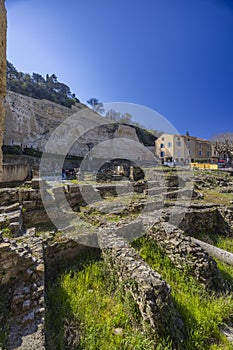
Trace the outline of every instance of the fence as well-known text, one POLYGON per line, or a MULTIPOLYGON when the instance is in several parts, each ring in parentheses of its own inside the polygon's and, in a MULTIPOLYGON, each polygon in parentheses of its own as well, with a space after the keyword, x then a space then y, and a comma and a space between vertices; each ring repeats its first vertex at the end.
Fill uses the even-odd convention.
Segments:
POLYGON ((191 168, 206 169, 217 170, 218 168, 218 164, 201 163, 200 163, 191 163, 191 168))

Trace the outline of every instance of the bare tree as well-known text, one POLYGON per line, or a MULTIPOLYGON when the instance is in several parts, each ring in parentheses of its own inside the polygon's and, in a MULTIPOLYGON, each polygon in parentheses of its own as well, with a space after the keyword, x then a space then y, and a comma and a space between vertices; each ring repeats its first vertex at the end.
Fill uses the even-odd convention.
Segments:
POLYGON ((233 132, 226 132, 224 133, 216 134, 212 139, 212 143, 215 149, 219 156, 224 153, 226 154, 229 160, 229 163, 232 164, 233 158, 233 132))
POLYGON ((118 122, 120 121, 121 117, 121 113, 114 110, 115 109, 111 109, 107 111, 105 115, 105 117, 115 121, 118 122))

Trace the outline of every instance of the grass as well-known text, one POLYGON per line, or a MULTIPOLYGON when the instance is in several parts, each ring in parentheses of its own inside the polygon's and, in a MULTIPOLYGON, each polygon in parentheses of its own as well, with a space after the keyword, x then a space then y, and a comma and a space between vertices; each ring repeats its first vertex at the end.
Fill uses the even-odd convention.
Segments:
POLYGON ((12 238, 13 237, 12 232, 9 228, 10 227, 4 227, 2 230, 2 237, 5 238, 12 238))
POLYGON ((105 350, 169 350, 173 349, 168 339, 158 339, 155 334, 152 334, 143 330, 137 308, 129 295, 123 291, 121 287, 115 285, 113 280, 107 276, 103 261, 102 260, 84 264, 81 269, 73 268, 72 270, 64 272, 57 281, 55 285, 51 285, 48 289, 48 309, 46 318, 47 330, 51 334, 47 336, 48 342, 48 349, 71 349, 72 343, 72 349, 105 350), (73 335, 70 335, 71 344, 69 344, 69 337, 65 339, 63 333, 67 334, 67 325, 72 325, 73 335))
POLYGON ((208 232, 200 232, 199 234, 195 235, 196 238, 201 240, 205 242, 213 245, 217 247, 225 250, 231 253, 233 253, 233 237, 225 236, 217 234, 212 234, 208 232))
POLYGON ((222 188, 217 187, 213 189, 205 189, 201 191, 204 197, 203 198, 203 202, 208 203, 212 203, 220 205, 229 206, 231 201, 233 200, 233 194, 231 193, 221 193, 218 191, 222 188))
MULTIPOLYGON (((158 248, 154 242, 148 242, 145 238, 141 238, 133 244, 139 250, 142 257, 153 269, 160 273, 163 279, 165 279, 172 289, 172 296, 175 304, 182 316, 188 336, 186 343, 183 348, 189 350, 221 349, 228 350, 233 349, 233 347, 221 333, 219 327, 224 324, 224 321, 233 317, 233 300, 232 296, 228 294, 219 296, 207 293, 196 280, 193 279, 190 275, 175 268, 169 258, 165 256, 163 252, 158 248)), ((226 277, 233 283, 233 268, 221 263, 220 266, 226 277)))
POLYGON ((231 285, 231 289, 233 292, 233 267, 225 263, 224 263, 218 259, 215 259, 217 263, 218 267, 218 268, 221 272, 224 277, 229 283, 231 285))
POLYGON ((36 232, 36 236, 38 237, 42 236, 40 237, 47 237, 47 234, 48 236, 50 232, 56 232, 57 230, 56 226, 51 222, 46 222, 48 223, 42 223, 35 225, 36 232))
POLYGON ((233 253, 233 238, 231 237, 217 236, 217 239, 216 246, 225 250, 229 252, 233 253))

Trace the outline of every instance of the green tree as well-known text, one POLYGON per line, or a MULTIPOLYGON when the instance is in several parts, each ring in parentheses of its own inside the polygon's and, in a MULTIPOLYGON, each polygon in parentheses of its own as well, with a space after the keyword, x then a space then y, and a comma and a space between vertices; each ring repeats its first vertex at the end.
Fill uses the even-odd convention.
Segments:
POLYGON ((35 98, 42 99, 46 99, 58 103, 67 107, 70 107, 79 101, 76 97, 74 93, 72 93, 70 89, 66 84, 59 82, 57 76, 54 74, 50 75, 46 73, 46 79, 41 75, 37 73, 32 73, 32 75, 25 73, 17 71, 13 64, 7 61, 7 86, 8 90, 12 91, 35 98))
POLYGON ((95 112, 101 114, 101 115, 104 114, 104 107, 102 102, 100 102, 97 98, 91 97, 93 98, 90 98, 87 102, 92 108, 95 112))

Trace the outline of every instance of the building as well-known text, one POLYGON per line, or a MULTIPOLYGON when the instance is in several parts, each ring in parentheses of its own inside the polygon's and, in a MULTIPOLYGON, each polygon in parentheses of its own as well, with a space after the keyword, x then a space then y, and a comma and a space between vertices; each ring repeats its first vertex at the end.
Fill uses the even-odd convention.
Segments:
POLYGON ((169 134, 163 133, 155 142, 155 155, 159 157, 162 162, 175 162, 178 164, 187 164, 195 161, 210 162, 212 158, 212 152, 211 141, 205 140, 194 136, 190 136, 188 133, 185 135, 173 134, 169 134))

